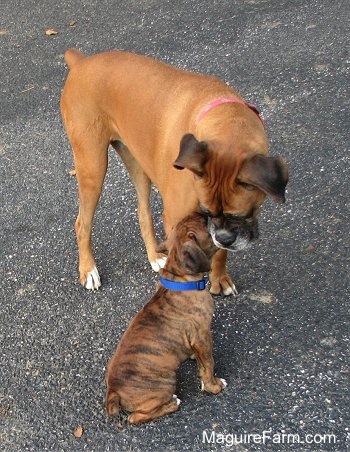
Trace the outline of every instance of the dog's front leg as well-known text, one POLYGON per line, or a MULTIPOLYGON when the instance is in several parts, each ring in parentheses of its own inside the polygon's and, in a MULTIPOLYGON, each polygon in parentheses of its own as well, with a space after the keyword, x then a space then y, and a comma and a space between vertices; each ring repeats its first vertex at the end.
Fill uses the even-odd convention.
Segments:
POLYGON ((154 226, 152 217, 152 213, 150 205, 151 181, 140 165, 132 155, 127 147, 123 144, 119 142, 113 142, 113 146, 121 157, 127 169, 131 179, 136 189, 138 204, 137 210, 141 234, 145 245, 149 261, 154 271, 159 271, 159 269, 164 267, 166 260, 166 256, 157 252, 157 242, 155 236, 154 226))
POLYGON ((227 250, 221 249, 213 256, 211 271, 209 275, 209 279, 211 284, 210 291, 213 294, 217 295, 221 293, 226 296, 231 295, 237 295, 238 292, 234 283, 231 278, 227 272, 226 264, 227 260, 227 250))
POLYGON ((198 375, 201 380, 201 389, 214 394, 218 393, 228 385, 225 380, 214 376, 214 362, 212 354, 212 340, 210 330, 205 339, 198 338, 195 343, 192 344, 192 348, 194 352, 197 361, 198 369, 198 375))

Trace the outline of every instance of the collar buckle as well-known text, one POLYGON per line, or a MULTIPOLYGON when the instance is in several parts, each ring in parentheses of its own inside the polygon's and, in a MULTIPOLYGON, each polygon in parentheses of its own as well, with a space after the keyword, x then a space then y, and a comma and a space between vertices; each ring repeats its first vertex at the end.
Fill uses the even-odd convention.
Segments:
POLYGON ((197 290, 199 290, 200 291, 205 289, 206 285, 206 281, 203 277, 203 279, 196 282, 197 284, 197 290))

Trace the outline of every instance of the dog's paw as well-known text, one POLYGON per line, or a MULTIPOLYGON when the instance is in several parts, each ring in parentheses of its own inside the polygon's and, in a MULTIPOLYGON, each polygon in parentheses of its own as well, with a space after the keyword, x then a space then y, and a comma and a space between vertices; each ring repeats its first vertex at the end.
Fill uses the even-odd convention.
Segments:
POLYGON ((87 273, 85 283, 83 284, 85 288, 92 291, 97 290, 98 290, 101 285, 100 277, 98 271, 96 267, 94 267, 91 271, 87 273))
POLYGON ((235 285, 235 284, 232 283, 232 285, 224 289, 223 290, 223 295, 226 296, 232 295, 236 296, 238 295, 238 291, 235 285))
POLYGON ((162 256, 151 262, 150 263, 152 267, 152 268, 155 272, 159 272, 160 269, 164 268, 164 267, 166 263, 167 258, 166 256, 162 256))
POLYGON ((217 394, 227 387, 227 383, 225 379, 214 377, 215 383, 210 382, 204 383, 202 379, 201 382, 201 390, 215 394, 217 394))
POLYGON ((177 396, 177 395, 174 394, 173 396, 173 400, 176 401, 176 402, 178 406, 180 405, 181 401, 177 396))
POLYGON ((225 274, 221 276, 217 276, 209 275, 210 283, 211 283, 210 292, 211 294, 216 295, 222 294, 225 296, 229 296, 231 295, 236 296, 238 295, 238 291, 234 283, 230 277, 229 275, 225 274))
POLYGON ((226 388, 227 387, 227 383, 225 379, 219 378, 219 380, 220 380, 222 385, 222 389, 226 388))

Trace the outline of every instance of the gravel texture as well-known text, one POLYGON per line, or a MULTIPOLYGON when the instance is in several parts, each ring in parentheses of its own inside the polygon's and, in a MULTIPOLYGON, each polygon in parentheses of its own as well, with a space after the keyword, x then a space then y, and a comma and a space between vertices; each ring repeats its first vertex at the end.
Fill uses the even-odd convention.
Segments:
MULTIPOLYGON (((236 0, 208 1, 112 0, 2 1, 0 25, 1 56, 0 163, 1 204, 0 209, 0 383, 0 449, 6 451, 201 451, 232 450, 237 451, 326 450, 345 451, 350 449, 349 345, 349 121, 349 6, 347 0, 236 0), (76 179, 68 173, 73 167, 71 151, 60 119, 59 99, 66 75, 63 54, 68 47, 77 47, 89 54, 116 48, 147 54, 184 68, 219 75, 260 108, 268 128, 272 155, 284 155, 289 162, 291 175, 286 204, 280 207, 267 200, 260 218, 260 239, 249 252, 230 256, 229 267, 241 294, 236 298, 216 298, 217 311, 213 324, 216 371, 229 385, 218 397, 201 393, 194 362, 187 362, 179 369, 177 394, 182 400, 181 411, 144 426, 115 428, 115 421, 106 418, 104 408, 104 373, 107 362, 130 319, 153 294, 157 278, 148 265, 137 222, 135 192, 121 163, 111 150, 109 170, 95 221, 94 234, 95 254, 104 286, 93 294, 79 287, 77 275, 77 255, 73 225, 77 210, 76 179), (54 29, 58 34, 47 36, 47 29, 54 29)), ((159 238, 161 234, 161 203, 155 190, 153 200, 159 238)))

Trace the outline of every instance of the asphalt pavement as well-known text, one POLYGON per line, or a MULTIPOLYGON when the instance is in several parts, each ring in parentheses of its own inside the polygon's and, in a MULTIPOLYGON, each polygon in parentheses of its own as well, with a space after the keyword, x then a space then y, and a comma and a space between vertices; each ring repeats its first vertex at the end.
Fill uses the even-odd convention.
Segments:
MULTIPOLYGON (((349 63, 350 10, 348 0, 205 0, 201 1, 121 0, 2 1, 0 8, 0 80, 1 84, 0 133, 0 451, 189 451, 350 450, 349 265, 349 144, 350 140, 349 63), (117 428, 115 421, 106 417, 104 409, 104 373, 107 362, 130 319, 154 292, 157 277, 148 264, 137 221, 135 192, 118 157, 111 150, 109 170, 95 221, 94 233, 95 253, 103 284, 100 290, 90 294, 78 284, 76 244, 73 225, 77 210, 77 190, 70 147, 60 119, 59 100, 67 71, 62 56, 67 47, 76 47, 90 54, 112 49, 123 49, 143 53, 184 68, 217 75, 229 83, 260 108, 267 126, 273 155, 282 155, 288 160, 291 174, 285 206, 267 200, 260 216, 260 239, 249 251, 230 257, 229 269, 239 288, 239 297, 216 297, 216 315, 213 323, 214 353, 217 375, 227 380, 229 386, 218 397, 201 393, 194 362, 186 362, 178 372, 177 396, 183 401, 179 412, 143 426, 117 428)), ((154 190, 153 205, 161 238, 161 201, 154 190)))

